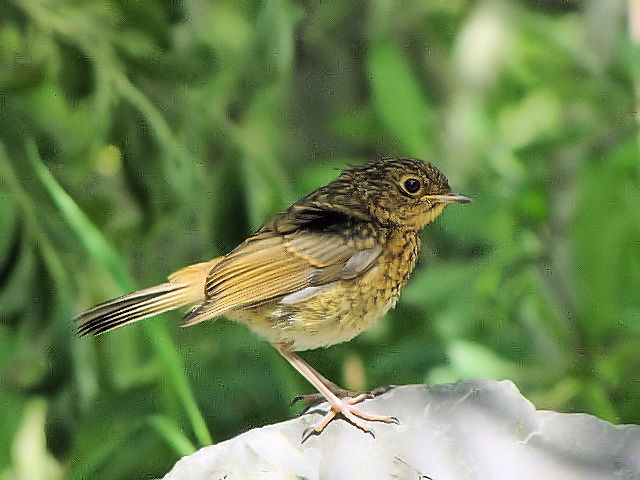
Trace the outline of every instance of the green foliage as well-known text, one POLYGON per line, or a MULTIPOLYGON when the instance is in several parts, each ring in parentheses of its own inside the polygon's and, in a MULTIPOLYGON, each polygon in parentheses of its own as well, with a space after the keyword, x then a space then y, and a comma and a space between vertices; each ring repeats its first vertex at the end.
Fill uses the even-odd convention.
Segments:
POLYGON ((455 189, 474 198, 470 205, 452 207, 424 233, 421 263, 394 311, 353 342, 302 354, 330 378, 352 389, 425 381, 444 382, 466 377, 510 378, 540 408, 588 412, 614 422, 640 423, 640 296, 640 205, 636 89, 639 52, 627 38, 624 12, 613 5, 603 16, 598 2, 473 2, 469 0, 416 2, 267 2, 114 0, 110 2, 17 0, 0 4, 0 476, 10 478, 129 478, 158 476, 192 449, 292 415, 289 400, 312 389, 265 343, 240 326, 222 320, 180 330, 177 312, 97 338, 75 338, 73 316, 94 304, 140 286, 154 285, 179 267, 226 253, 268 218, 300 196, 336 177, 338 168, 384 155, 413 155, 433 161, 446 173, 455 189))

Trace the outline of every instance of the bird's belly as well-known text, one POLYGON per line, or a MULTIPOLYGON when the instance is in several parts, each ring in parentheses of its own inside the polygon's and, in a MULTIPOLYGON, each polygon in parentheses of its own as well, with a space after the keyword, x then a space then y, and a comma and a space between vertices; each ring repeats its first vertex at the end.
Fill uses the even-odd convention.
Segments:
POLYGON ((379 266, 375 266, 361 277, 353 280, 338 282, 314 296, 295 304, 287 304, 277 301, 233 313, 230 317, 245 323, 255 332, 273 343, 291 344, 293 350, 305 350, 329 346, 334 344, 348 341, 363 331, 395 305, 402 282, 398 282, 379 266))

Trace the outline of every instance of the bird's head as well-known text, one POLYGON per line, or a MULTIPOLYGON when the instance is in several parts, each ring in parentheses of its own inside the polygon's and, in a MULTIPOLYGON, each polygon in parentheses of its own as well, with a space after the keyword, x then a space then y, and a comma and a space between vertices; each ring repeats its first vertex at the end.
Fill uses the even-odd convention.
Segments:
POLYGON ((371 215, 383 224, 393 224, 419 230, 423 228, 440 214, 446 205, 453 203, 466 203, 470 201, 468 197, 452 192, 447 179, 434 165, 418 159, 408 158, 389 158, 375 161, 362 166, 354 167, 344 172, 341 176, 349 176, 355 187, 358 195, 367 206, 371 215))

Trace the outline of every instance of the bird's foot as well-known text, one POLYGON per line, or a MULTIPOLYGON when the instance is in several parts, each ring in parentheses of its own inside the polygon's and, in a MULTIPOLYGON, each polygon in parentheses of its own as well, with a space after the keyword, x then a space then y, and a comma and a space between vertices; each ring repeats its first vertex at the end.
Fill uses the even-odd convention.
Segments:
MULTIPOLYGON (((346 390, 336 386, 335 384, 331 384, 331 390, 338 398, 354 398, 365 395, 362 399, 369 399, 374 398, 394 388, 394 385, 388 385, 379 387, 369 392, 365 392, 359 391, 357 392, 346 390)), ((321 393, 314 393, 316 394, 301 395, 297 396, 292 400, 290 405, 292 406, 299 402, 304 406, 299 415, 300 416, 311 412, 314 408, 327 401, 327 400, 321 393)))
POLYGON ((307 440, 311 435, 316 435, 322 432, 327 425, 339 414, 356 427, 375 438, 374 432, 364 425, 360 420, 374 421, 378 422, 399 424, 399 420, 396 417, 379 415, 366 413, 355 407, 355 404, 374 397, 373 393, 361 393, 351 397, 346 396, 335 401, 330 402, 330 408, 325 414, 319 423, 306 429, 303 433, 303 442, 307 440))

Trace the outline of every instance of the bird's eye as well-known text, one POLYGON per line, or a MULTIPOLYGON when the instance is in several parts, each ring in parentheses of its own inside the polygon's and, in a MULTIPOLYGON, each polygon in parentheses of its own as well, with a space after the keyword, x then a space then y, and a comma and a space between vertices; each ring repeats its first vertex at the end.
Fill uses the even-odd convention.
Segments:
POLYGON ((421 187, 421 183, 418 179, 414 178, 409 178, 404 181, 404 186, 405 190, 409 193, 414 194, 419 191, 421 187))

